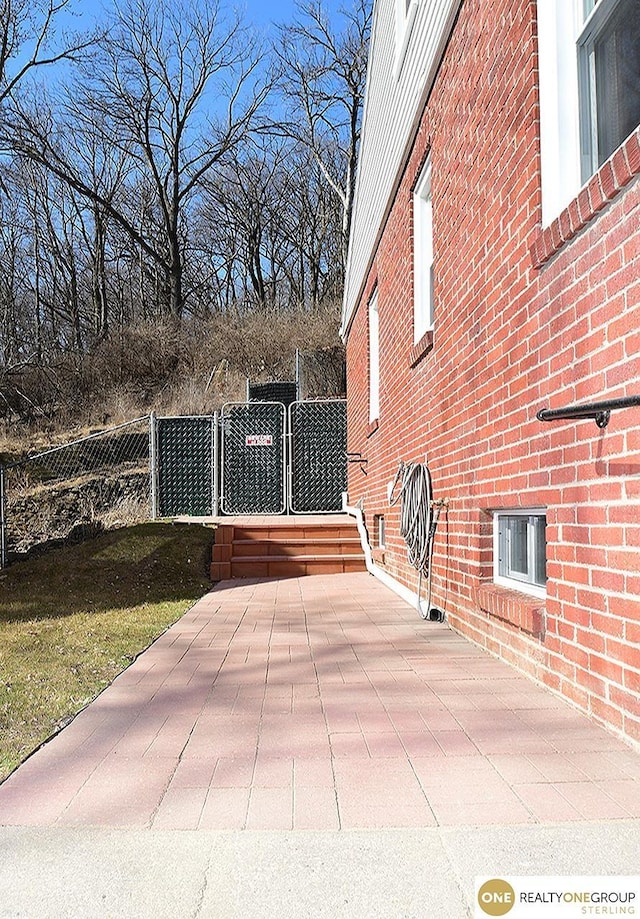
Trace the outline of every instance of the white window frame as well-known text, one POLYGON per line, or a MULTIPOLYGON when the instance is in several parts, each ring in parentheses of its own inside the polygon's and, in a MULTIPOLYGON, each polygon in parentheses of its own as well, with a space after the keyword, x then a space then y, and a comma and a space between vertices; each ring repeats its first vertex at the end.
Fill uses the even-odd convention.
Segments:
MULTIPOLYGON (((546 585, 541 585, 533 581, 501 573, 501 532, 500 523, 504 518, 518 516, 531 518, 536 517, 546 517, 546 509, 542 507, 535 507, 531 508, 504 508, 493 512, 493 575, 494 583, 540 598, 546 598, 546 585)), ((536 565, 535 553, 536 549, 535 542, 532 537, 535 531, 531 522, 527 529, 527 544, 528 566, 531 571, 535 573, 536 565)))
POLYGON ((581 187, 578 72, 576 50, 579 23, 578 6, 583 0, 538 0, 538 25, 542 206, 542 224, 547 227, 578 193, 581 187))
POLYGON ((582 177, 584 182, 600 168, 598 144, 598 123, 600 115, 596 97, 596 76, 594 47, 600 37, 606 32, 606 28, 622 0, 583 0, 584 10, 582 28, 577 40, 581 115, 581 157, 582 177))
POLYGON ((376 289, 369 302, 368 309, 369 365, 369 423, 375 422, 379 417, 380 411, 380 345, 378 299, 378 293, 376 289))
POLYGON ((431 162, 430 157, 425 163, 415 187, 413 195, 413 249, 414 287, 413 291, 414 311, 414 345, 429 331, 434 329, 433 281, 434 251, 433 242, 433 211, 431 189, 431 162))
POLYGON ((394 75, 397 80, 401 73, 418 7, 418 0, 395 0, 395 54, 394 75))
POLYGON ((613 9, 618 0, 599 0, 589 13, 584 0, 537 0, 539 69, 542 202, 542 226, 548 226, 577 195, 598 167, 589 151, 583 151, 585 117, 589 114, 585 109, 585 92, 580 90, 581 49, 588 44, 593 29, 609 17, 607 10, 613 9))
POLYGON ((375 534, 374 536, 376 548, 385 549, 385 519, 384 515, 374 515, 374 530, 375 534))

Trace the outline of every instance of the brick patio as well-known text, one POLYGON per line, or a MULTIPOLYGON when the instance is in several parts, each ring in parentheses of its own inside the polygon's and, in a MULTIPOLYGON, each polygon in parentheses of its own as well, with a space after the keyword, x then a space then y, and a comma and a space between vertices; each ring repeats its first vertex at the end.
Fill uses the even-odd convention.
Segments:
POLYGON ((414 610, 368 574, 342 574, 291 579, 219 583, 66 728, 0 786, 0 825, 133 827, 163 829, 309 829, 319 830, 533 823, 640 818, 640 754, 546 691, 441 625, 423 622, 414 610))

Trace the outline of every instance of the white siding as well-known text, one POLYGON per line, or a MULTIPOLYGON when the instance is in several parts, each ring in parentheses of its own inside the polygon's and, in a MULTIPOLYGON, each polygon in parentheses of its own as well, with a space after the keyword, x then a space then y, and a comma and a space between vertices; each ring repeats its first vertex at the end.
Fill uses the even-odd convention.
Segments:
POLYGON ((461 0, 417 0, 417 8, 401 65, 396 67, 396 0, 375 0, 373 23, 363 118, 361 145, 344 294, 342 332, 346 334, 368 272, 381 227, 403 163, 405 150, 414 133, 416 122, 433 81, 461 0))

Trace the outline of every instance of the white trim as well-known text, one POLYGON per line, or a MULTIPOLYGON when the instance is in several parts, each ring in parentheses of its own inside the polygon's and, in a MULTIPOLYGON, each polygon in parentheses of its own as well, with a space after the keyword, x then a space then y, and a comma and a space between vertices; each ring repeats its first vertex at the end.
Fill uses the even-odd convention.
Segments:
POLYGON ((418 0, 409 0, 409 4, 408 9, 406 6, 407 0, 396 0, 396 18, 395 51, 394 76, 396 80, 400 77, 416 15, 418 6, 418 0))
POLYGON ((367 571, 374 576, 409 605, 421 612, 420 600, 418 594, 412 591, 374 563, 362 510, 358 507, 348 505, 348 495, 345 491, 342 496, 343 505, 342 509, 346 513, 355 518, 364 554, 367 571))
POLYGON ((378 298, 378 294, 376 289, 369 302, 368 313, 368 331, 369 345, 368 349, 369 367, 369 423, 379 418, 380 412, 380 344, 378 298))
POLYGON ((499 586, 518 591, 525 594, 541 599, 546 599, 547 593, 546 589, 524 582, 499 576, 494 576, 494 583, 499 586))
POLYGON ((425 106, 453 28, 462 0, 419 0, 401 72, 398 78, 394 78, 395 48, 395 0, 375 0, 362 126, 362 135, 346 271, 340 334, 346 341, 356 311, 362 300, 375 253, 404 172, 406 159, 412 147, 425 106))
MULTIPOLYGON (((638 0, 599 0, 587 16, 582 14, 580 31, 577 37, 577 51, 579 70, 580 113, 582 121, 581 137, 582 153, 581 165, 584 182, 599 169, 602 164, 626 138, 619 136, 618 131, 623 125, 615 123, 616 133, 608 138, 610 144, 618 143, 610 149, 601 149, 599 142, 599 123, 607 124, 609 113, 605 110, 599 111, 597 98, 598 90, 597 71, 595 53, 596 44, 607 34, 610 23, 620 12, 629 12, 623 4, 632 3, 637 4, 638 0)), ((607 74, 606 81, 611 83, 616 93, 616 101, 625 91, 619 80, 619 74, 607 74)), ((625 27, 629 27, 630 23, 625 19, 625 27)))
POLYGON ((548 227, 579 193, 599 167, 599 153, 596 133, 598 118, 593 61, 590 57, 590 49, 618 8, 620 0, 600 0, 586 16, 583 0, 537 0, 540 112, 541 180, 542 188, 542 225, 548 227))
POLYGON ((431 161, 429 157, 422 171, 413 193, 413 259, 414 267, 413 302, 413 331, 415 344, 429 331, 434 328, 434 310, 432 284, 432 277, 434 258, 433 233, 433 214, 431 190, 431 161))
POLYGON ((537 0, 538 28, 542 208, 542 224, 547 227, 581 190, 578 68, 576 43, 582 20, 579 8, 583 0, 537 0))

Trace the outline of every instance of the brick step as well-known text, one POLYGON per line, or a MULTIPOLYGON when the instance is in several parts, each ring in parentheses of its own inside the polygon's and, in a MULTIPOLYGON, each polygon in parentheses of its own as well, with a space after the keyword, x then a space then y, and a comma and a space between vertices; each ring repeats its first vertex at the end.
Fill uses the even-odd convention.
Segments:
POLYGON ((230 560, 231 578, 276 577, 297 577, 318 574, 328 574, 364 571, 366 567, 363 555, 328 555, 324 556, 311 555, 294 557, 286 556, 275 556, 235 557, 230 560))
POLYGON ((233 557, 252 556, 293 556, 362 554, 360 539, 356 537, 342 538, 293 538, 283 540, 279 535, 278 538, 244 539, 233 539, 233 557))
POLYGON ((356 526, 348 523, 304 523, 298 520, 296 525, 278 522, 262 524, 221 524, 216 532, 216 541, 213 547, 210 574, 213 581, 233 578, 274 577, 295 577, 312 574, 366 571, 366 564, 356 526))
POLYGON ((346 524, 266 524, 268 525, 242 526, 234 526, 234 540, 260 540, 264 539, 293 540, 302 538, 309 539, 319 538, 324 539, 337 539, 357 537, 357 527, 346 524))

